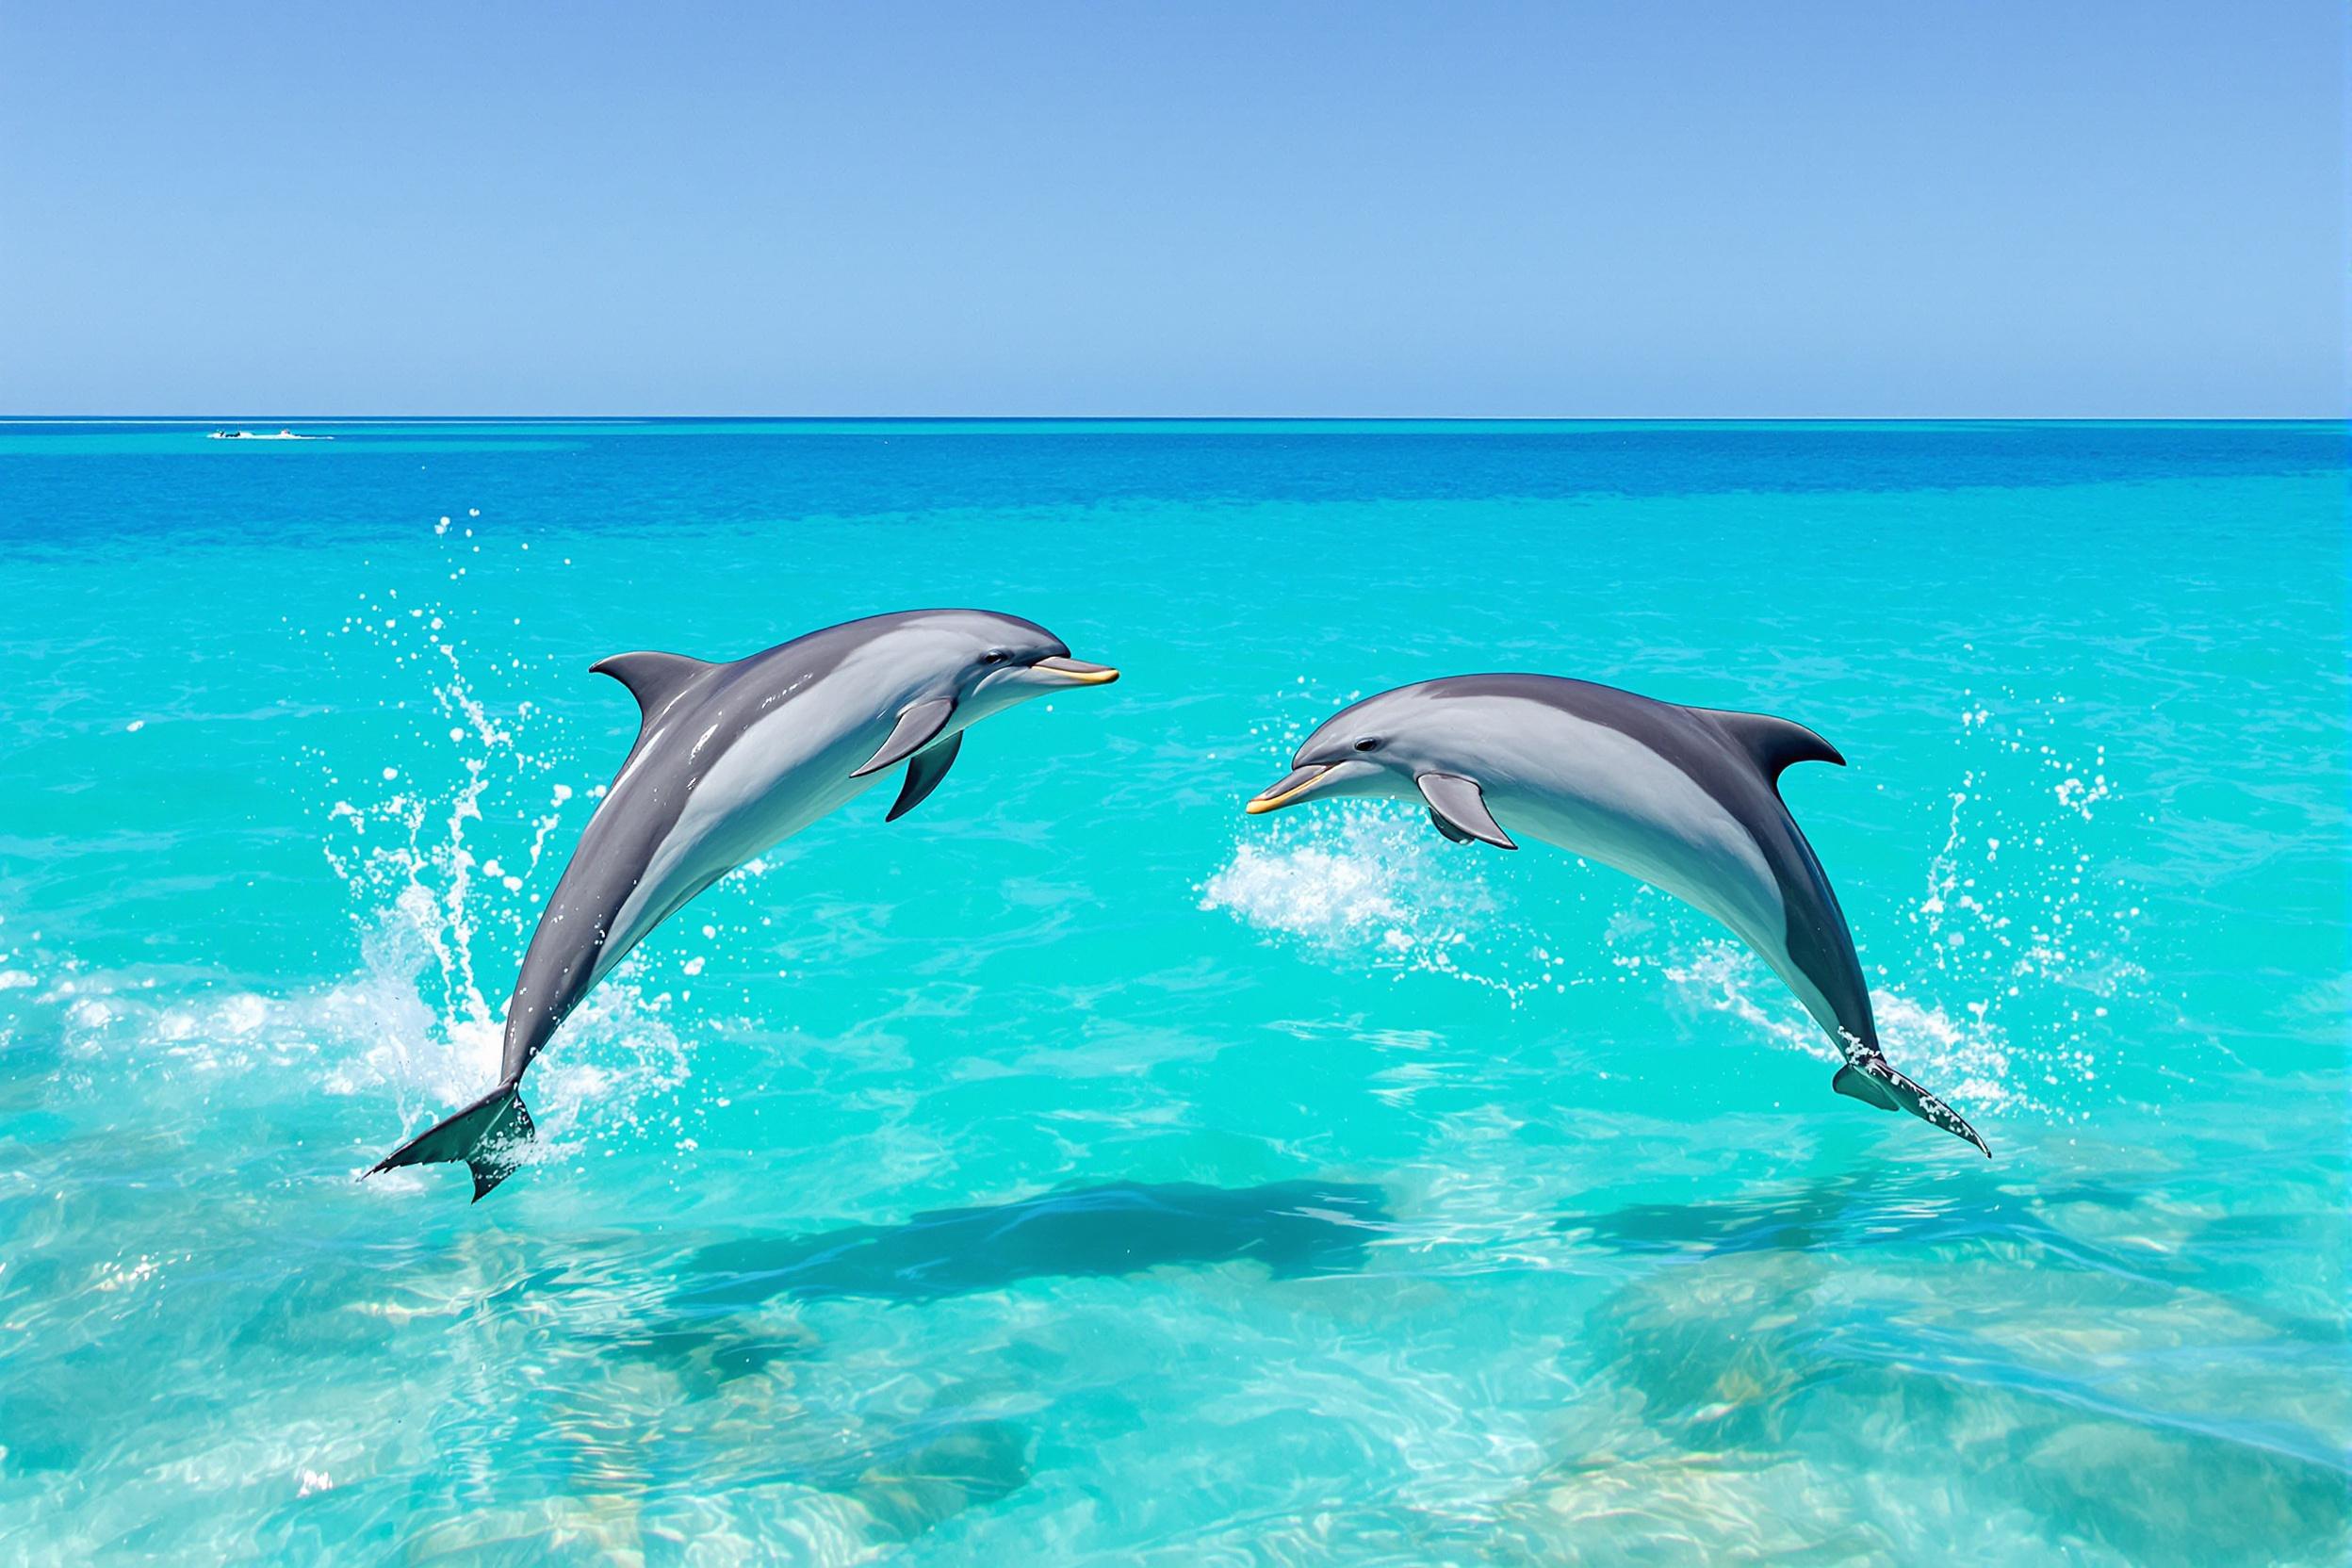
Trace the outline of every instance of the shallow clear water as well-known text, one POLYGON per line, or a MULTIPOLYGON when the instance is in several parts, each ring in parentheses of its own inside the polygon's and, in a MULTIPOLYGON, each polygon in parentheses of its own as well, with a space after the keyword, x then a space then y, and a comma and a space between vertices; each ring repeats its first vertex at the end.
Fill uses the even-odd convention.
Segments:
POLYGON ((2348 1551, 2344 434, 2339 426, 441 424, 332 426, 334 444, 208 443, 201 426, 0 426, 0 1554, 12 1560, 1216 1561, 2336 1562, 2348 1551), (546 1154, 478 1208, 450 1168, 352 1180, 403 1135, 487 1086, 521 939, 635 727, 628 697, 585 666, 639 645, 730 658, 849 615, 944 602, 1028 614, 1126 678, 985 723, 923 810, 885 827, 886 789, 784 845, 656 934, 531 1072, 546 1154), (1458 850, 1401 808, 1239 814, 1305 727, 1361 692, 1477 668, 1539 668, 1811 723, 1851 759, 1785 781, 1853 921, 1892 1058, 1972 1118, 1999 1157, 1832 1095, 1830 1052, 1780 987, 1695 914, 1560 853, 1458 850))

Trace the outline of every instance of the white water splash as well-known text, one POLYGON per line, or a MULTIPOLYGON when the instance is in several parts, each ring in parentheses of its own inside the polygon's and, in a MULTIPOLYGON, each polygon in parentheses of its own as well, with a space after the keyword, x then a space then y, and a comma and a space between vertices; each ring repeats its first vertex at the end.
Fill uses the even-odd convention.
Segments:
MULTIPOLYGON (((337 632, 391 652, 401 668, 429 675, 400 764, 380 769, 387 790, 377 797, 342 781, 373 774, 316 758, 336 797, 327 811, 326 860, 350 891, 364 962, 357 975, 287 1007, 305 1031, 332 1041, 333 1058, 321 1080, 331 1093, 389 1093, 389 1110, 409 1134, 484 1091, 496 1079, 502 1049, 502 1011, 482 975, 507 975, 519 961, 556 870, 549 853, 579 832, 604 787, 580 776, 560 720, 523 699, 507 704, 482 692, 466 661, 461 612, 433 607, 381 618, 353 616, 337 632)), ((641 964, 629 960, 603 982, 564 1025, 561 1047, 534 1066, 530 1099, 541 1134, 540 1157, 567 1152, 563 1139, 631 1126, 689 1077, 689 1053, 666 1016, 672 995, 645 991, 641 964)), ((494 689, 509 672, 494 662, 485 666, 494 689)))
POLYGON ((2130 955, 2143 909, 2097 874, 2097 856, 2089 833, 2101 807, 2120 793, 2102 746, 2070 747, 2060 725, 2065 698, 2025 700, 2004 690, 1998 710, 1974 699, 1961 716, 1959 783, 1950 792, 1944 841, 1929 865, 1924 891, 1907 917, 1923 940, 1908 972, 1937 975, 1939 987, 1975 994, 1966 1010, 1979 1028, 1994 1026, 2004 1009, 2030 998, 2059 1003, 2060 1018, 2039 1022, 2032 1052, 2034 1072, 2046 1086, 2096 1082, 2118 1035, 2105 1023, 2115 1004, 2140 992, 2148 973, 2130 955))
MULTIPOLYGON (((2010 1114, 2035 1106, 2023 1086, 2012 1079, 2012 1056, 2003 1031, 1972 1006, 1964 1020, 1898 990, 1873 988, 1870 994, 1882 1045, 1890 1060, 1943 1096, 1980 1114, 2010 1114)), ((1833 1065, 1843 1060, 1840 1052, 1758 957, 1738 941, 1727 939, 1701 943, 1694 953, 1658 966, 1680 1004, 1726 1014, 1757 1034, 1788 1049, 1833 1065)))
POLYGON ((1237 844, 1231 858, 1199 889, 1201 910, 1226 910, 1260 931, 1303 940, 1328 955, 1342 955, 1383 969, 1437 972, 1497 989, 1515 1002, 1533 986, 1509 977, 1480 956, 1496 925, 1497 901, 1474 867, 1463 867, 1459 851, 1442 860, 1437 851, 1455 848, 1432 838, 1424 822, 1351 801, 1331 810, 1300 817, 1237 844))

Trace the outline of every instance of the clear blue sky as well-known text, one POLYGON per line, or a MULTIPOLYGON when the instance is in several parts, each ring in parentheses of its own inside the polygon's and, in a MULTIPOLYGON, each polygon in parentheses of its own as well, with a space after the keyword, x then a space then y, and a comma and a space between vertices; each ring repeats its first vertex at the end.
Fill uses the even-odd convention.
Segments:
POLYGON ((2345 410, 2345 24, 2337 0, 2230 3, 1049 5, 118 4, 0 0, 0 413, 429 413, 2313 416, 2345 410))

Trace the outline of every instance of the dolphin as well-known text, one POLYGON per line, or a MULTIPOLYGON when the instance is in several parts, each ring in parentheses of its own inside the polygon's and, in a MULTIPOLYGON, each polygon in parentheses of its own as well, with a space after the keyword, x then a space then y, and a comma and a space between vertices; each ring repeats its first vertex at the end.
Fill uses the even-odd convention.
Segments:
POLYGON ((617 654, 592 666, 626 685, 643 710, 633 748, 593 815, 530 940, 507 1010, 500 1080, 491 1092, 405 1143, 365 1174, 424 1163, 464 1161, 471 1169, 477 1201, 515 1170, 534 1128, 517 1088, 521 1075, 575 1007, 647 934, 729 872, 860 794, 897 762, 907 766, 890 821, 919 806, 947 776, 970 724, 1041 694, 1116 680, 1118 670, 1070 658, 1068 646, 1042 627, 1014 616, 971 610, 928 610, 873 616, 820 630, 730 663, 646 651, 617 654))
POLYGON ((1805 726, 1765 714, 1680 707, 1595 683, 1532 674, 1490 674, 1427 680, 1377 694, 1339 711, 1297 749, 1291 774, 1247 803, 1254 815, 1316 797, 1387 796, 1425 804, 1437 829, 1453 841, 1516 849, 1513 832, 1544 841, 1654 885, 1721 921, 1764 959, 1838 1045, 1846 1061, 1832 1080, 1836 1091, 1886 1110, 1905 1110, 1990 1153, 1984 1140, 1954 1110, 1885 1061, 1853 939, 1821 866, 1778 794, 1778 776, 1796 761, 1845 762, 1835 747, 1805 726))

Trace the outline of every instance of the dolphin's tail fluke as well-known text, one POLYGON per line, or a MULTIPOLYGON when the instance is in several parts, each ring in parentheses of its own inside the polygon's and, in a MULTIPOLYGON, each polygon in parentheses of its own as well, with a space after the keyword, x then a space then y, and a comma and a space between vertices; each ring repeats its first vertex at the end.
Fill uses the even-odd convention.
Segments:
POLYGON ((404 1166, 463 1161, 473 1174, 474 1201, 479 1201, 516 1169, 535 1130, 515 1085, 506 1084, 405 1143, 365 1174, 370 1175, 404 1166))
POLYGON ((1991 1149, 1968 1121, 1942 1101, 1892 1068, 1874 1051, 1854 1055, 1836 1074, 1832 1084, 1837 1092, 1889 1111, 1905 1111, 1972 1144, 1990 1158, 1991 1149))

